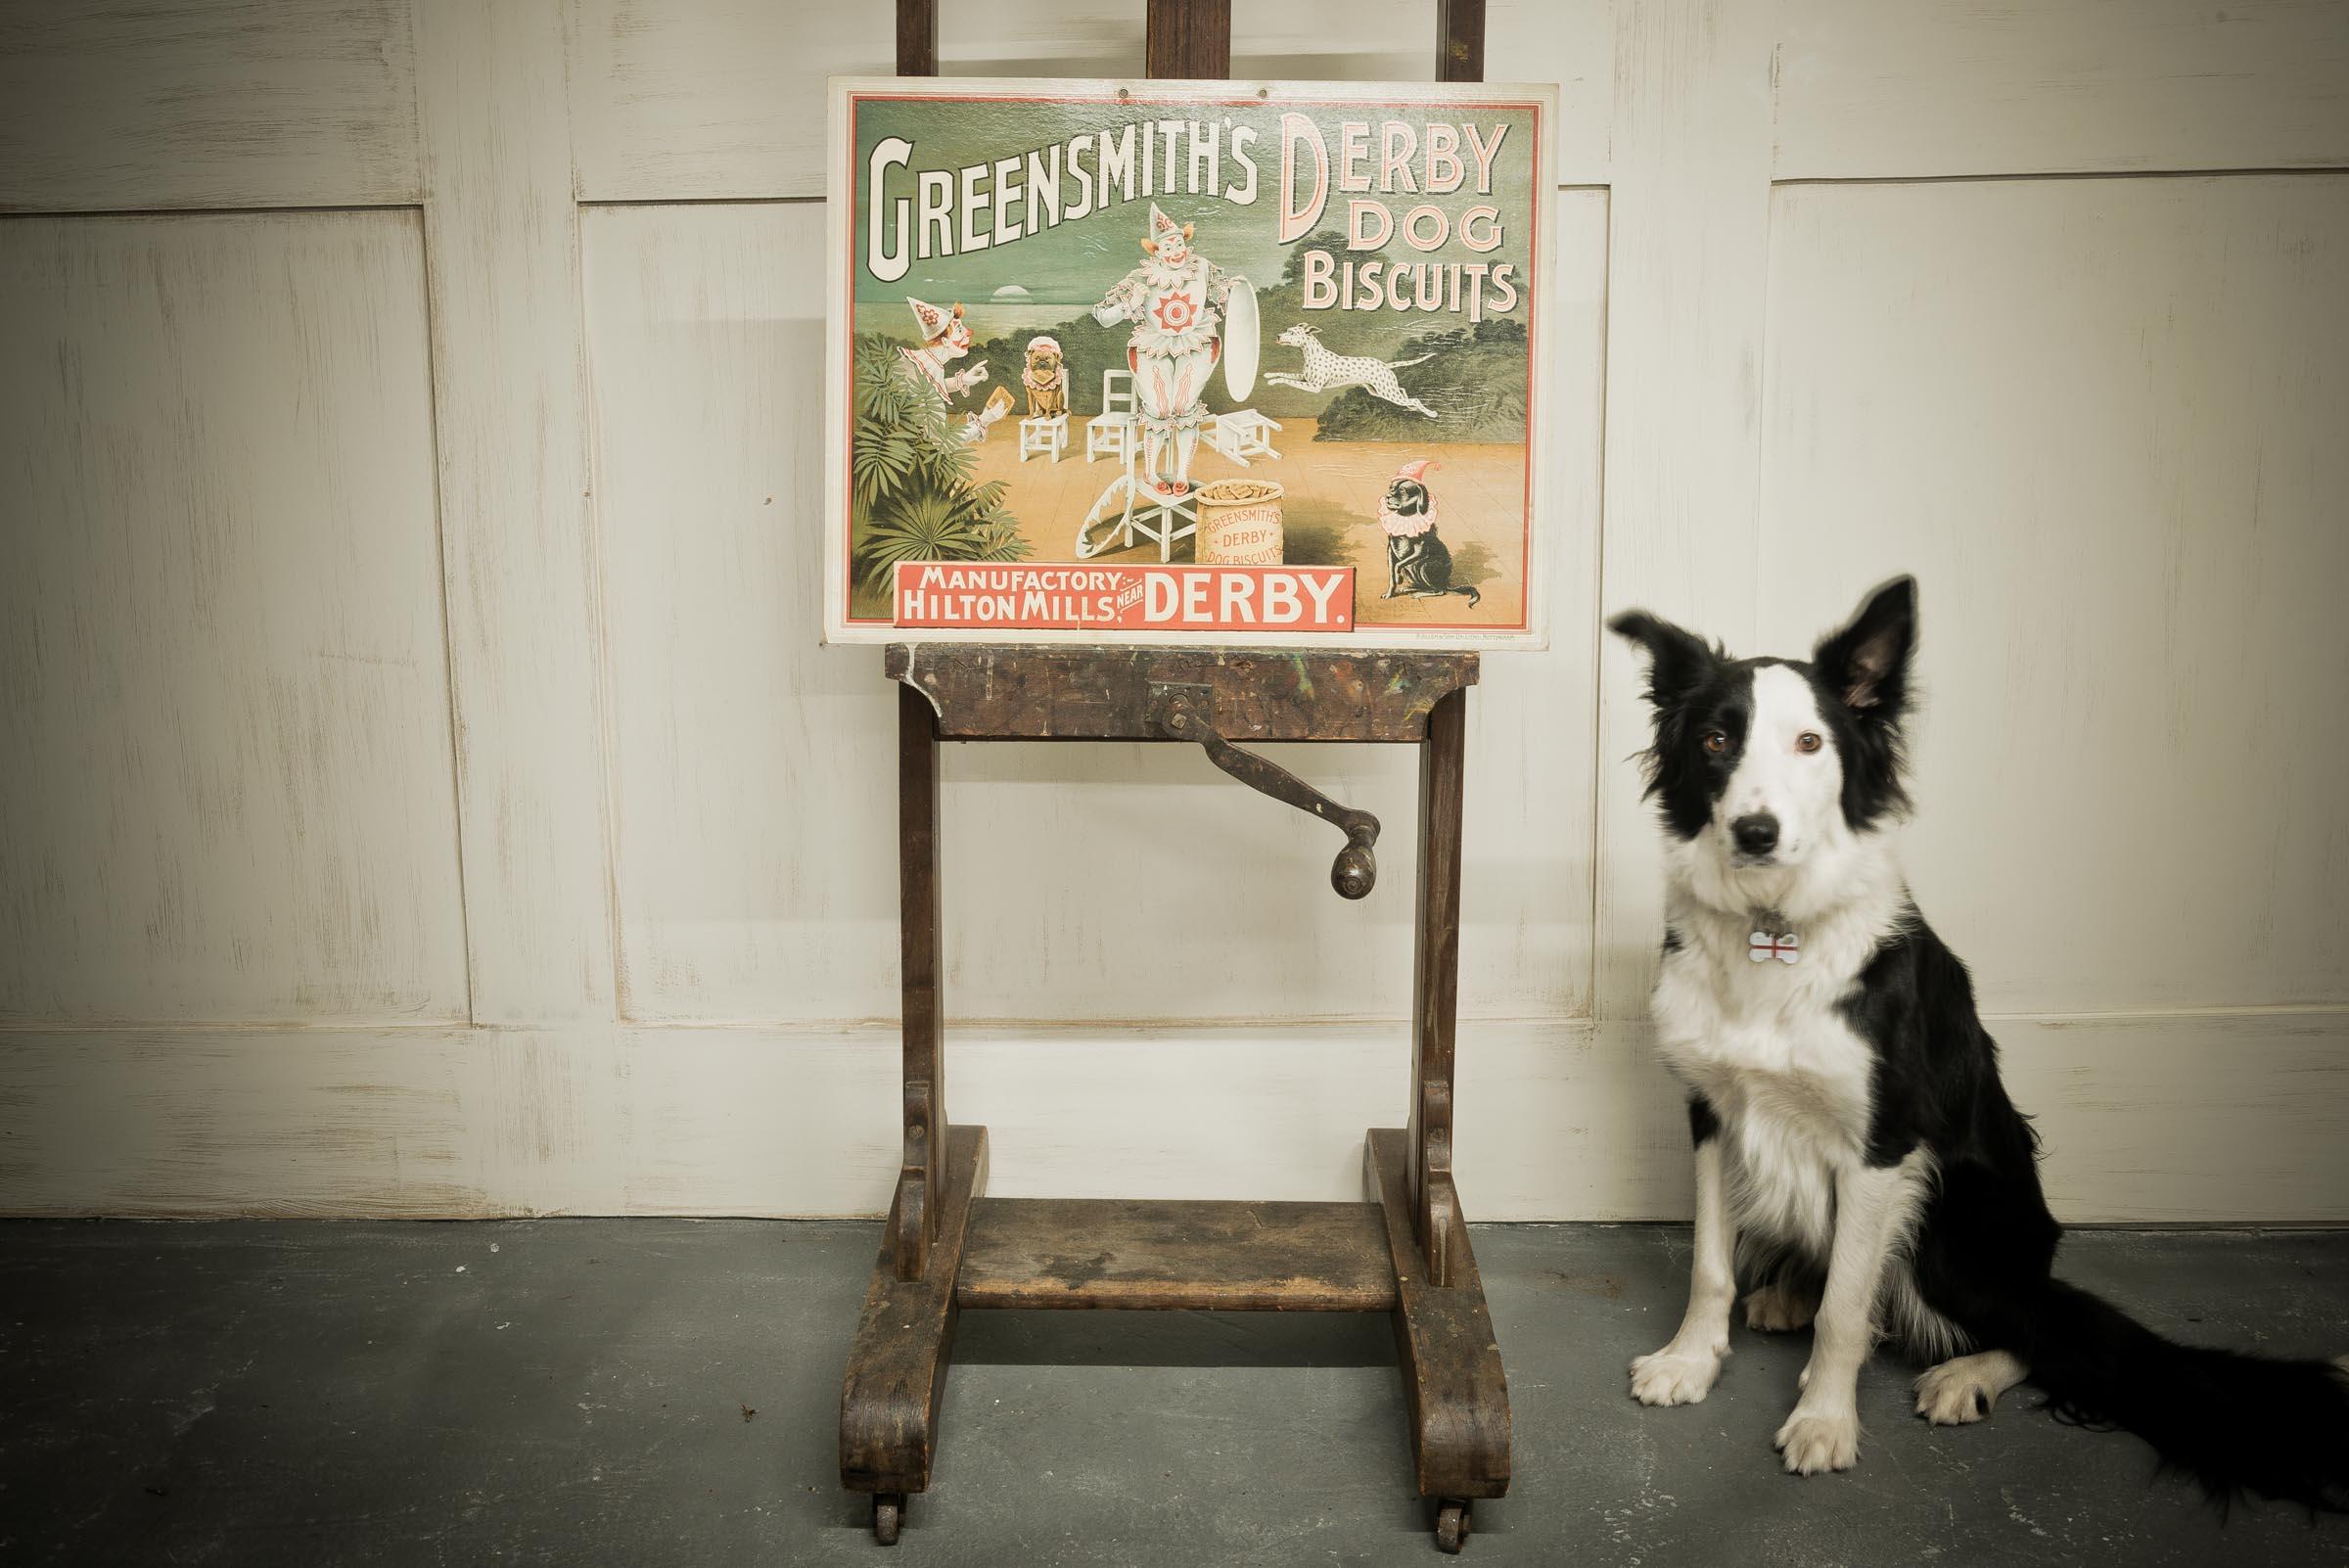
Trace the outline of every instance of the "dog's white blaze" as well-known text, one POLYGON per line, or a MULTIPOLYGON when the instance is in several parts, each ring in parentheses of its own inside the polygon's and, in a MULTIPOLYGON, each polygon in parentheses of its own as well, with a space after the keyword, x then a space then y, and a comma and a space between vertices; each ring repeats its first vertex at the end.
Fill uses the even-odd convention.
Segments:
POLYGON ((1734 852, 1730 826, 1737 818, 1764 811, 1777 818, 1779 825, 1778 860, 1796 862, 1826 834, 1830 824, 1840 825, 1841 761, 1831 742, 1812 754, 1798 750, 1798 738, 1807 731, 1829 736, 1811 684, 1791 668, 1766 665, 1753 672, 1751 720, 1743 749, 1710 829, 1722 837, 1725 851, 1734 852))

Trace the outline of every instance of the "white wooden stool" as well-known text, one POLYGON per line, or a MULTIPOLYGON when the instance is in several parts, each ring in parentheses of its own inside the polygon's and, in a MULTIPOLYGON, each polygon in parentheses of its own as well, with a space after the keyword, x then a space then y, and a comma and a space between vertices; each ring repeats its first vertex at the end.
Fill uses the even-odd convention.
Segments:
POLYGON ((1068 416, 1064 413, 1046 418, 1033 417, 1023 418, 1019 425, 1019 460, 1024 464, 1031 455, 1046 455, 1056 464, 1068 446, 1068 416))
POLYGON ((1262 456, 1277 459, 1282 455, 1271 446, 1268 434, 1282 429, 1278 422, 1248 408, 1217 416, 1206 433, 1214 448, 1243 466, 1248 466, 1250 458, 1262 456))
POLYGON ((1103 372, 1102 412, 1085 422, 1085 459, 1088 464, 1105 454, 1123 462, 1128 462, 1138 447, 1138 411, 1130 371, 1109 370, 1103 372))

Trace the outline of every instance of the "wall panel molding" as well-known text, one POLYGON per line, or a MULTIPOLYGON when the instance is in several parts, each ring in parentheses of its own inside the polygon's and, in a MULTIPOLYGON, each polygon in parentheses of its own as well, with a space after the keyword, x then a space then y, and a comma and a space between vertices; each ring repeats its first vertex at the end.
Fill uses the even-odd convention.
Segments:
POLYGON ((1987 6, 1965 0, 1871 5, 1833 0, 1786 0, 1776 63, 1775 173, 1783 179, 2349 166, 2349 8, 2334 0, 2261 0, 2214 5, 2201 0, 2044 0, 2021 6, 1987 6))
POLYGON ((2349 832, 2337 799, 2349 739, 2302 715, 2332 710, 2349 674, 2337 594, 2349 567, 2340 496, 2349 492, 2349 171, 2261 175, 1782 186, 1774 198, 1759 595, 1766 650, 1800 650, 1846 613, 1864 586, 1903 570, 1920 576, 1924 708, 1911 738, 1918 818, 1905 833, 1911 879, 1927 913, 1971 963, 1986 1005, 2004 1011, 2349 1002, 2338 931, 2349 832))
POLYGON ((614 961, 599 637, 601 572, 589 495, 577 209, 573 203, 562 0, 421 0, 417 25, 427 197, 425 209, 442 521, 473 1007, 476 1021, 527 1024, 612 1016, 614 961))
POLYGON ((413 209, 225 215, 17 217, 0 222, 0 1021, 464 1020, 467 1005, 437 526, 422 224, 413 209))
POLYGON ((0 210, 119 210, 411 205, 422 197, 410 0, 178 0, 163 6, 139 0, 14 0, 0 12, 0 210))
MULTIPOLYGON (((429 1217, 674 1214, 872 1218, 886 1205, 897 1166, 895 1030, 566 1029, 16 1032, 0 1036, 0 1213, 15 1215, 429 1217)), ((1362 1129, 1404 1120, 1408 1028, 1388 1025, 1271 1030, 950 1031, 954 1119, 990 1126, 993 1193, 1005 1195, 1237 1197, 1328 1200, 1358 1198, 1362 1129)), ((2044 1135, 2050 1203, 2068 1222, 2349 1223, 2349 1149, 2337 1136, 2337 1107, 2349 1093, 2349 1011, 1993 1019, 2013 1093, 2044 1135)), ((1461 1028, 1459 1181, 1480 1220, 1679 1220, 1690 1205, 1686 1120, 1641 1024, 1482 1023, 1461 1028)))

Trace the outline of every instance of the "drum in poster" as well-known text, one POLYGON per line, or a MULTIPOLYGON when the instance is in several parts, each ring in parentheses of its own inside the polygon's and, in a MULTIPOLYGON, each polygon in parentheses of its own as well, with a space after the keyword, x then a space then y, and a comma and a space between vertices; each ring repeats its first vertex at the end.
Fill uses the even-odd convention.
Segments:
POLYGON ((1234 278, 1229 288, 1223 321, 1222 368, 1227 393, 1236 400, 1245 400, 1254 389, 1259 360, 1260 335, 1256 295, 1247 280, 1234 278))

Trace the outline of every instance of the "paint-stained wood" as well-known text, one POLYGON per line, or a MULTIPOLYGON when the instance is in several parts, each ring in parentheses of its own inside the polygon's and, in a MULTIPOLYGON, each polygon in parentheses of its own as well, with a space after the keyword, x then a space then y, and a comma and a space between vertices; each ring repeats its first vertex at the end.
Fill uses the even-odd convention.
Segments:
POLYGON ((477 1020, 521 1023, 609 1017, 614 1005, 612 892, 597 619, 600 582, 589 502, 577 216, 574 204, 563 51, 568 7, 559 0, 419 0, 416 30, 427 188, 426 219, 439 477, 474 1014, 477 1020))
POLYGON ((928 646, 893 644, 886 649, 886 673, 924 696, 937 713, 940 734, 947 739, 1168 740, 1165 693, 1181 687, 1216 733, 1230 741, 1416 741, 1427 733, 1429 712, 1439 701, 1477 680, 1476 654, 1324 654, 1293 650, 1087 649, 981 645, 928 646))
POLYGON ((1913 747, 1920 810, 1905 846, 1923 909, 1962 955, 1994 1011, 2060 1012, 2349 1001, 2340 942, 2349 835, 2339 792, 2349 742, 2329 717, 2349 684, 2349 535, 2341 504, 2349 483, 2349 172, 2253 177, 1798 187, 1780 193, 1773 229, 1767 447, 1757 589, 1771 652, 1804 649, 1868 583, 1902 570, 1920 577, 1924 707, 1913 747))
POLYGON ((1425 1497, 1447 1499, 1497 1498, 1506 1494, 1510 1473, 1511 1427, 1505 1375, 1465 1227, 1454 1211, 1446 1227, 1453 1236, 1449 1279, 1434 1280, 1413 1232, 1417 1213, 1409 1179, 1410 1134, 1403 1129, 1370 1130, 1363 1149, 1364 1182, 1380 1209, 1400 1296, 1394 1315, 1398 1360, 1405 1391, 1418 1491, 1425 1497))
POLYGON ((0 220, 0 1022, 447 1020, 466 1016, 466 989, 435 505, 422 232, 413 212, 0 220))
POLYGON ((1381 1312, 1392 1309, 1398 1298, 1380 1212, 1371 1204, 1097 1199, 987 1199, 980 1203, 972 1221, 956 1290, 964 1308, 1381 1312))
MULTIPOLYGON (((939 1420, 957 1315, 956 1281, 972 1207, 987 1185, 988 1139, 985 1128, 964 1126, 950 1129, 938 1230, 923 1271, 911 1279, 901 1276, 886 1239, 869 1286, 848 1357, 841 1406, 840 1434, 843 1485, 852 1490, 880 1494, 919 1493, 927 1489, 938 1441, 939 1420)), ((886 1234, 898 1230, 894 1213, 886 1234)))
POLYGON ((77 210, 408 204, 422 194, 410 0, 14 0, 0 11, 0 210, 77 210))
POLYGON ((2112 170, 2248 169, 2349 164, 2349 8, 2335 0, 2263 0, 2219 5, 2200 0, 2045 0, 2018 7, 1954 0, 1875 6, 1840 0, 1786 0, 1776 52, 1775 173, 1779 178, 1919 177, 2112 170))

